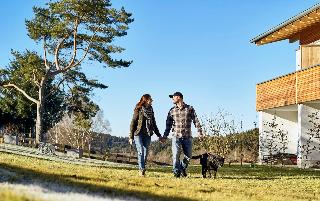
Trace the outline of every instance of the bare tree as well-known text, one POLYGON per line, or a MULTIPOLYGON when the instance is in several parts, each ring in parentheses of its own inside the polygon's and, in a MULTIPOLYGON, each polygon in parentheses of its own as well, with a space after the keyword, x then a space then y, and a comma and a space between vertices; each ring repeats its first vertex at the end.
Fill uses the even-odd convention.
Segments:
POLYGON ((231 151, 233 140, 233 134, 238 133, 239 133, 240 129, 240 123, 236 122, 231 114, 225 111, 226 110, 219 109, 219 110, 216 115, 212 115, 209 117, 207 116, 202 119, 203 128, 205 133, 206 133, 207 137, 208 138, 203 141, 203 147, 207 150, 214 153, 222 156, 226 156, 231 151))
POLYGON ((275 114, 270 122, 264 122, 264 126, 265 125, 267 129, 263 131, 262 136, 264 137, 260 137, 260 143, 261 149, 265 150, 266 149, 271 160, 275 154, 276 155, 281 161, 283 166, 283 162, 285 155, 285 154, 288 148, 288 131, 281 129, 281 125, 277 122, 277 116, 276 118, 275 114))
POLYGON ((110 134, 112 131, 110 124, 110 122, 104 118, 104 113, 102 109, 100 109, 97 113, 92 119, 92 125, 90 130, 93 132, 106 134, 110 134))
POLYGON ((103 118, 103 111, 99 111, 96 116, 91 119, 86 119, 85 117, 78 114, 78 116, 74 114, 72 115, 65 114, 61 121, 48 131, 48 138, 49 142, 56 144, 67 145, 78 149, 87 150, 90 157, 90 151, 93 149, 97 150, 101 153, 104 153, 107 149, 107 143, 108 135, 111 131, 110 124, 108 121, 103 118))
POLYGON ((88 130, 85 126, 88 126, 87 122, 83 123, 78 119, 79 123, 75 122, 77 121, 76 116, 72 115, 65 114, 61 121, 54 126, 48 133, 48 138, 49 142, 50 142, 63 145, 69 145, 78 149, 84 149, 86 144, 90 138, 88 130), (84 125, 82 128, 82 123, 84 125))
MULTIPOLYGON (((320 124, 319 122, 320 116, 319 112, 314 112, 308 115, 309 121, 310 125, 311 124, 310 128, 307 131, 306 135, 304 139, 306 140, 304 144, 302 146, 299 141, 299 145, 298 145, 301 150, 301 155, 299 156, 301 160, 302 159, 309 160, 310 158, 309 159, 310 154, 315 153, 320 153, 320 142, 319 144, 320 136, 320 124)), ((308 164, 305 164, 305 168, 307 165, 308 164)))
POLYGON ((99 149, 100 153, 107 151, 107 144, 106 140, 107 138, 107 134, 110 134, 112 131, 110 124, 110 122, 104 118, 104 113, 102 109, 100 109, 95 116, 91 119, 92 123, 90 131, 92 134, 93 135, 90 141, 88 143, 89 149, 90 151, 93 146, 99 149))

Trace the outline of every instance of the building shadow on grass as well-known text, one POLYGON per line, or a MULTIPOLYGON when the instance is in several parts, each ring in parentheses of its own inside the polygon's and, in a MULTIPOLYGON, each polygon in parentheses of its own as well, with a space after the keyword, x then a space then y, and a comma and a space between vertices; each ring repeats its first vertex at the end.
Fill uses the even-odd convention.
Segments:
MULTIPOLYGON (((159 200, 194 201, 197 199, 193 199, 182 197, 166 195, 157 195, 152 193, 113 187, 107 187, 102 185, 94 184, 83 183, 83 181, 87 181, 93 178, 84 177, 80 177, 76 175, 65 176, 59 174, 45 173, 32 170, 25 168, 18 167, 0 163, 0 168, 16 173, 18 175, 19 179, 9 181, 10 183, 17 184, 25 183, 32 184, 32 182, 53 192, 62 193, 86 193, 84 194, 100 197, 102 198, 107 197, 115 198, 149 200, 159 200), (43 181, 42 184, 36 181, 43 181), (56 185, 47 185, 51 183, 56 185), (78 181, 74 180, 77 179, 78 181)), ((108 180, 101 178, 98 182, 108 182, 108 180)), ((93 180, 97 182, 97 179, 93 180)))

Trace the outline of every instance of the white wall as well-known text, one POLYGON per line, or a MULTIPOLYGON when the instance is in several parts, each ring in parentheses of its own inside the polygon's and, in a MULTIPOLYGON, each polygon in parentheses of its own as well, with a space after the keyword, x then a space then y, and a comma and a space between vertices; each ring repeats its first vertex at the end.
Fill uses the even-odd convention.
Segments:
MULTIPOLYGON (((309 129, 314 129, 314 125, 310 122, 311 118, 307 117, 313 113, 318 112, 319 112, 318 117, 320 118, 320 110, 313 107, 311 105, 299 104, 298 109, 299 116, 298 121, 299 138, 298 157, 298 166, 304 168, 306 168, 314 166, 319 166, 318 162, 320 161, 320 139, 315 136, 311 136, 313 135, 309 133, 312 131, 309 129), (316 150, 310 150, 313 148, 311 147, 316 147, 316 150), (307 151, 308 149, 312 152, 308 154, 307 151), (306 147, 309 145, 309 148, 306 147)), ((315 122, 320 125, 320 119, 314 121, 315 122)))
POLYGON ((292 111, 289 112, 281 111, 271 114, 263 111, 259 113, 259 128, 260 136, 259 157, 260 161, 262 159, 263 155, 269 155, 268 150, 263 148, 261 145, 261 141, 266 139, 266 135, 265 131, 271 130, 269 126, 265 125, 267 122, 271 122, 274 120, 272 120, 275 114, 276 118, 276 123, 278 124, 277 128, 288 132, 288 148, 285 153, 288 153, 297 154, 298 134, 298 112, 292 111))

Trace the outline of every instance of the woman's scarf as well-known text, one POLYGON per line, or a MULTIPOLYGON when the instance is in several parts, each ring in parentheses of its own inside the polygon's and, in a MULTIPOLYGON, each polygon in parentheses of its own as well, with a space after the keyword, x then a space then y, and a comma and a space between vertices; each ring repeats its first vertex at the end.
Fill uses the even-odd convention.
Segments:
POLYGON ((144 116, 146 119, 146 125, 147 133, 150 134, 151 134, 153 129, 152 130, 153 126, 153 118, 154 114, 153 110, 151 106, 145 107, 146 106, 142 106, 142 112, 144 116))

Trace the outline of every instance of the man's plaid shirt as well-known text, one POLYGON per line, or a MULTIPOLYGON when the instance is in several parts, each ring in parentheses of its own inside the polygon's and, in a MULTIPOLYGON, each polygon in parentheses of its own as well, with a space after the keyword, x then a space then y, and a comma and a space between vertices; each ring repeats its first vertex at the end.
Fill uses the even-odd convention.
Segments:
POLYGON ((177 106, 171 108, 168 114, 166 122, 166 129, 164 133, 164 135, 166 138, 169 134, 172 127, 173 134, 175 137, 182 138, 188 138, 192 136, 191 129, 192 120, 197 129, 200 136, 202 135, 202 130, 201 125, 198 118, 197 117, 194 109, 191 105, 184 104, 182 108, 181 109, 177 106))

